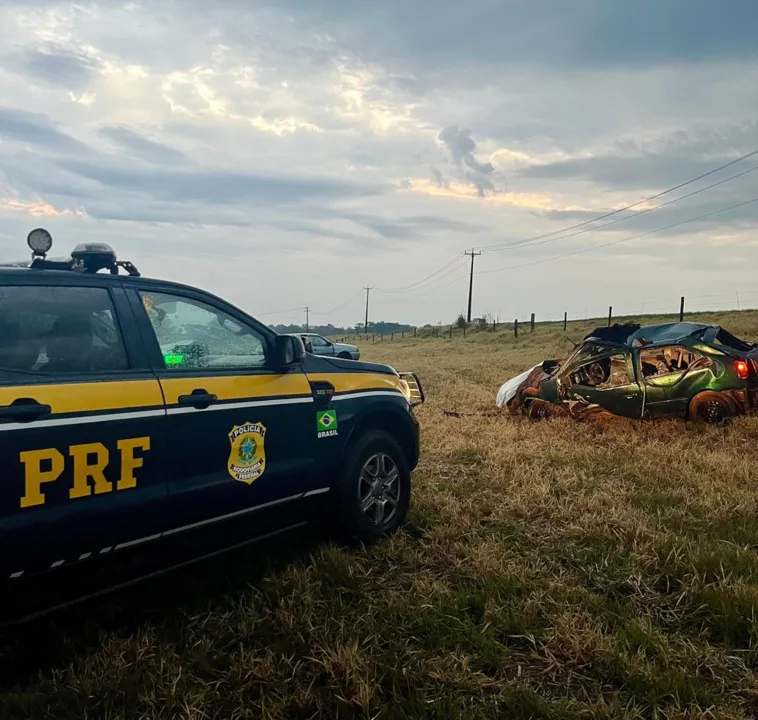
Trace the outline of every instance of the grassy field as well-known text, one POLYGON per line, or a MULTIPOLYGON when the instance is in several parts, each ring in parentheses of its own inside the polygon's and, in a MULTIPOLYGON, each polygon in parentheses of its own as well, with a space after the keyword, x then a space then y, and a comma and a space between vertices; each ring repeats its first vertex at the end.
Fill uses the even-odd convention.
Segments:
MULTIPOLYGON (((337 546, 305 533, 119 595, 104 606, 46 622, 26 640, 16 638, 3 644, 3 672, 0 717, 73 718, 598 718, 758 718, 758 554, 758 418, 741 419, 726 429, 627 422, 598 427, 559 420, 536 425, 492 413, 497 389, 504 380, 546 357, 561 357, 571 348, 560 327, 541 326, 515 340, 510 333, 365 344, 363 357, 421 373, 429 398, 418 414, 423 427, 423 458, 416 475, 409 529, 369 550, 337 546)), ((758 312, 748 311, 717 318, 735 334, 758 340, 758 312)), ((577 341, 590 326, 570 325, 568 335, 577 341)))

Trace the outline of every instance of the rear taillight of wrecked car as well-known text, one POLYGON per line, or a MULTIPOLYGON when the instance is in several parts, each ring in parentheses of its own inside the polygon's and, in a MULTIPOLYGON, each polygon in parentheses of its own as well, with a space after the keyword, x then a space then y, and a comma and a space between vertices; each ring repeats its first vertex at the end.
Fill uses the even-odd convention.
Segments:
POLYGON ((752 369, 750 365, 746 360, 739 359, 735 361, 735 367, 738 377, 742 380, 747 380, 751 374, 752 369))

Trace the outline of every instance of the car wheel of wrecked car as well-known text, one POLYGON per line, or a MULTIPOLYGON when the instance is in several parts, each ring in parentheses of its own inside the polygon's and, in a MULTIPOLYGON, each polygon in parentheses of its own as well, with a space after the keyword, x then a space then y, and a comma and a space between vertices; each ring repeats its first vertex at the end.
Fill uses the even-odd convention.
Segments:
POLYGON ((560 417, 564 417, 568 414, 562 407, 544 400, 535 398, 529 402, 527 413, 528 418, 535 422, 552 418, 560 417))
POLYGON ((706 391, 700 393, 693 398, 690 404, 689 413, 689 419, 696 422, 720 425, 729 422, 734 413, 731 405, 725 397, 718 392, 710 391, 706 391))
POLYGON ((389 434, 381 431, 372 431, 359 438, 348 450, 336 493, 337 508, 340 524, 352 538, 368 543, 392 534, 402 525, 408 512, 410 501, 410 473, 406 457, 399 445, 389 434))

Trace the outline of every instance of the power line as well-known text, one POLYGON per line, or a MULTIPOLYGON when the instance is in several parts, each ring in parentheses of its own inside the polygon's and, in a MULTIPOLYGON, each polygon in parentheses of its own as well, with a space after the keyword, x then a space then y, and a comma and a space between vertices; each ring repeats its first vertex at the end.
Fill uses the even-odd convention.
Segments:
MULTIPOLYGON (((700 180, 756 155, 758 155, 758 150, 753 151, 698 176, 627 206, 596 217, 591 219, 565 228, 522 240, 516 243, 524 243, 532 241, 539 240, 582 227, 629 210, 642 204, 654 200, 700 180)), ((482 250, 489 250, 501 247, 504 243, 497 243, 487 246, 478 246, 482 250)))
POLYGON ((275 315, 279 315, 297 312, 304 310, 303 305, 298 307, 286 310, 271 311, 263 313, 256 313, 256 317, 259 317, 275 315))
MULTIPOLYGON (((462 268, 466 263, 463 253, 460 257, 461 262, 456 265, 443 274, 433 280, 424 286, 417 287, 410 292, 415 293, 420 290, 425 291, 435 286, 435 284, 462 268)), ((416 294, 406 295, 405 297, 415 297, 416 294)), ((385 292, 378 288, 373 288, 379 292, 385 292)))
POLYGON ((453 258, 439 269, 425 278, 405 286, 397 288, 375 288, 377 291, 387 293, 393 293, 406 292, 406 291, 424 283, 437 275, 441 273, 455 263, 463 260, 465 253, 460 253, 453 258))
POLYGON ((758 202, 758 197, 750 200, 704 214, 662 227, 617 240, 605 243, 544 259, 511 266, 507 266, 491 270, 480 271, 477 275, 486 274, 525 267, 540 264, 567 257, 618 244, 660 232, 692 222, 758 202))
POLYGON ((317 311, 311 310, 311 313, 315 315, 327 315, 335 313, 351 304, 362 292, 362 290, 359 290, 348 298, 347 300, 335 307, 325 311, 317 311))
POLYGON ((464 274, 458 276, 447 282, 437 286, 429 288, 408 296, 384 301, 384 304, 390 304, 400 302, 404 302, 432 293, 456 283, 468 277, 468 271, 464 274))
MULTIPOLYGON (((437 283, 458 270, 465 264, 461 262, 450 270, 434 280, 424 287, 416 289, 424 292, 414 292, 403 299, 412 299, 453 284, 464 277, 464 275, 459 276, 446 283, 437 286, 437 283)), ((636 213, 633 217, 641 215, 666 206, 697 194, 752 172, 758 170, 757 166, 697 190, 658 206, 636 213)), ((645 233, 643 233, 621 240, 595 246, 581 250, 580 252, 587 252, 592 249, 605 247, 649 234, 662 231, 673 227, 700 219, 704 217, 741 206, 741 204, 735 206, 704 215, 697 218, 693 218, 645 233)), ((534 264, 538 264, 549 261, 553 259, 557 259, 579 253, 574 252, 564 255, 560 255, 555 257, 508 267, 492 270, 487 270, 475 273, 476 275, 485 274, 502 270, 514 268, 520 268, 534 264)), ((564 239, 603 228, 609 225, 612 225, 631 218, 621 218, 593 228, 589 228, 570 235, 553 239, 558 240, 564 239)), ((467 252, 458 257, 462 260, 464 256, 470 254, 467 252)), ((735 160, 728 164, 733 164, 739 161, 735 160)), ((532 245, 544 244, 540 242, 532 245)), ((756 150, 753 154, 758 153, 756 150)), ((747 204, 754 201, 749 201, 747 204)), ((553 240, 548 240, 547 243, 553 240)), ((381 292, 383 290, 377 289, 381 292)))
POLYGON ((551 238, 535 242, 518 241, 511 244, 500 247, 493 247, 489 251, 494 252, 516 248, 533 247, 566 239, 590 232, 596 231, 618 223, 633 219, 650 212, 658 210, 708 190, 726 183, 730 181, 758 170, 758 166, 756 166, 744 171, 694 191, 651 208, 636 212, 631 215, 621 218, 599 225, 555 238, 551 238))

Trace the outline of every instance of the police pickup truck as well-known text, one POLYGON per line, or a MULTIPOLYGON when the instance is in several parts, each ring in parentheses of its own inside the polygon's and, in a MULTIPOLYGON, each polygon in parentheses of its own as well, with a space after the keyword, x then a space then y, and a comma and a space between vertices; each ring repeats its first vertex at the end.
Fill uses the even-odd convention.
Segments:
POLYGON ((108 555, 235 518, 255 525, 268 511, 293 503, 319 503, 332 525, 365 542, 393 533, 404 521, 410 504, 411 474, 419 459, 419 427, 411 408, 425 399, 417 377, 382 365, 308 355, 299 337, 278 335, 236 307, 205 291, 176 283, 141 278, 133 264, 118 259, 109 245, 80 244, 65 261, 46 258, 53 241, 47 230, 36 229, 28 237, 32 260, 0 268, 0 579, 10 584, 14 579, 108 555))

